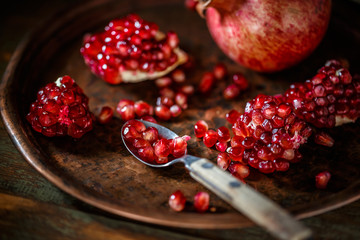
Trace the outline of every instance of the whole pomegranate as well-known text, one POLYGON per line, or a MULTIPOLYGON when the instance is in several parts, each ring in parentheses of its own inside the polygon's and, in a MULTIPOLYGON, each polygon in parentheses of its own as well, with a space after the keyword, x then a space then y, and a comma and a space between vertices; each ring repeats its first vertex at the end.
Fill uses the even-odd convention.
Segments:
POLYGON ((197 9, 201 15, 206 9, 205 13, 207 24, 212 37, 225 54, 240 64, 251 69, 262 72, 274 72, 287 68, 296 64, 305 58, 315 49, 322 39, 326 31, 330 17, 331 7, 331 0, 296 0, 292 1, 282 0, 198 0, 197 9))

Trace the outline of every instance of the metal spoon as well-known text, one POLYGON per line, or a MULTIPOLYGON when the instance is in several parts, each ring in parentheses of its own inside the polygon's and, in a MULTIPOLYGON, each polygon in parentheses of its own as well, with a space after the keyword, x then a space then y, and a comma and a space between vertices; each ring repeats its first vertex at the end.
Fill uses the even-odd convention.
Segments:
MULTIPOLYGON (((310 239, 312 234, 310 230, 295 219, 285 210, 271 200, 255 190, 248 185, 241 182, 229 173, 222 170, 210 161, 204 158, 197 157, 186 154, 182 157, 173 160, 165 164, 152 164, 144 161, 136 156, 129 148, 123 136, 123 130, 125 123, 121 130, 121 136, 124 143, 129 152, 142 163, 152 167, 165 167, 180 162, 184 163, 190 174, 194 179, 205 186, 254 222, 260 226, 266 229, 275 237, 281 239, 310 239)), ((160 135, 168 139, 172 139, 179 136, 167 128, 160 125, 145 121, 139 120, 144 123, 146 127, 153 127, 157 128, 160 135)))

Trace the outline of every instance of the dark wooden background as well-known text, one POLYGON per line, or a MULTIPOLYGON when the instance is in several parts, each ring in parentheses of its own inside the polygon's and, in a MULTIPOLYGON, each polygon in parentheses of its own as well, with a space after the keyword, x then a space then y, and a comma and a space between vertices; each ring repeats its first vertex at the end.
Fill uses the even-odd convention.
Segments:
MULTIPOLYGON (((86 204, 65 193, 46 180, 27 163, 18 152, 12 143, 6 131, 2 122, 0 122, 0 239, 256 239, 271 239, 271 237, 261 229, 257 227, 227 230, 178 229, 158 226, 137 222, 109 214, 86 204)), ((44 19, 60 9, 66 8, 85 0, 62 0, 47 1, 43 0, 19 1, 15 0, 0 8, 0 75, 4 73, 7 64, 18 43, 34 28, 38 26, 44 19)), ((360 200, 344 207, 303 221, 308 226, 315 231, 315 239, 360 239, 360 200)))

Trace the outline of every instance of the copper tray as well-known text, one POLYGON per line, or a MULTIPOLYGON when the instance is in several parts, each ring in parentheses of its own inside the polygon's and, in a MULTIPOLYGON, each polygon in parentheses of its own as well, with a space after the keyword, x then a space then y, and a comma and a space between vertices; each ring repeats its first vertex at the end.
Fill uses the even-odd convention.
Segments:
MULTIPOLYGON (((196 84, 204 71, 209 70, 218 61, 224 61, 231 72, 239 71, 244 73, 251 82, 251 89, 235 101, 224 101, 221 96, 221 89, 225 88, 226 82, 219 83, 210 96, 197 95, 192 97, 189 109, 179 118, 165 125, 176 132, 193 136, 193 124, 199 119, 206 119, 214 129, 225 124, 224 115, 231 109, 243 109, 245 102, 259 93, 272 94, 283 92, 293 81, 302 81, 311 76, 329 58, 345 58, 351 63, 350 71, 360 73, 359 36, 359 18, 356 11, 345 3, 335 1, 331 23, 326 37, 314 54, 297 66, 281 73, 268 75, 256 73, 236 65, 221 53, 209 35, 204 21, 194 13, 184 8, 182 0, 154 0, 140 1, 129 0, 125 1, 93 1, 72 9, 60 12, 39 28, 17 48, 4 75, 1 85, 1 111, 4 122, 14 143, 27 161, 47 179, 66 192, 94 206, 117 215, 145 222, 169 226, 192 228, 231 228, 248 226, 254 224, 214 195, 211 195, 211 205, 216 208, 215 212, 200 214, 194 212, 190 203, 185 212, 175 213, 168 208, 167 201, 170 194, 180 188, 190 201, 197 191, 208 191, 190 177, 182 165, 178 165, 165 169, 153 169, 142 164, 129 155, 122 144, 120 136, 121 120, 115 117, 109 126, 96 125, 94 130, 78 140, 67 138, 47 138, 33 131, 24 119, 30 104, 35 98, 37 89, 60 76, 67 74, 74 78, 90 98, 90 107, 96 114, 104 104, 115 107, 120 98, 143 99, 154 104, 157 91, 153 82, 112 86, 92 75, 84 63, 79 51, 84 33, 100 31, 110 19, 132 12, 136 12, 145 19, 158 23, 163 30, 174 30, 179 34, 182 47, 193 55, 197 61, 197 70, 188 77, 189 82, 196 84)), ((264 175, 252 170, 248 183, 290 211, 298 218, 313 216, 347 204, 360 198, 360 127, 359 122, 328 131, 337 140, 333 149, 314 145, 312 141, 301 149, 305 159, 300 163, 294 164, 288 172, 264 175), (318 171, 329 170, 333 175, 327 190, 316 190, 314 182, 314 177, 318 171)), ((190 142, 189 153, 215 160, 216 151, 205 148, 201 141, 194 138, 190 142)))

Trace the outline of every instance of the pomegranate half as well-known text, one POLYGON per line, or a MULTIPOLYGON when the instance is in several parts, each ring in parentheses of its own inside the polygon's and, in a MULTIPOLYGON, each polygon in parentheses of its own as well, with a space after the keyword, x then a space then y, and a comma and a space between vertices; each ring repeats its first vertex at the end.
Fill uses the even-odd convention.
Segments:
POLYGON ((331 0, 296 0, 292 1, 282 0, 198 0, 197 8, 198 12, 202 15, 205 9, 205 16, 209 30, 214 40, 225 54, 238 63, 248 68, 261 72, 276 72, 292 66, 296 64, 312 53, 321 41, 326 31, 330 17, 331 9, 331 0))

